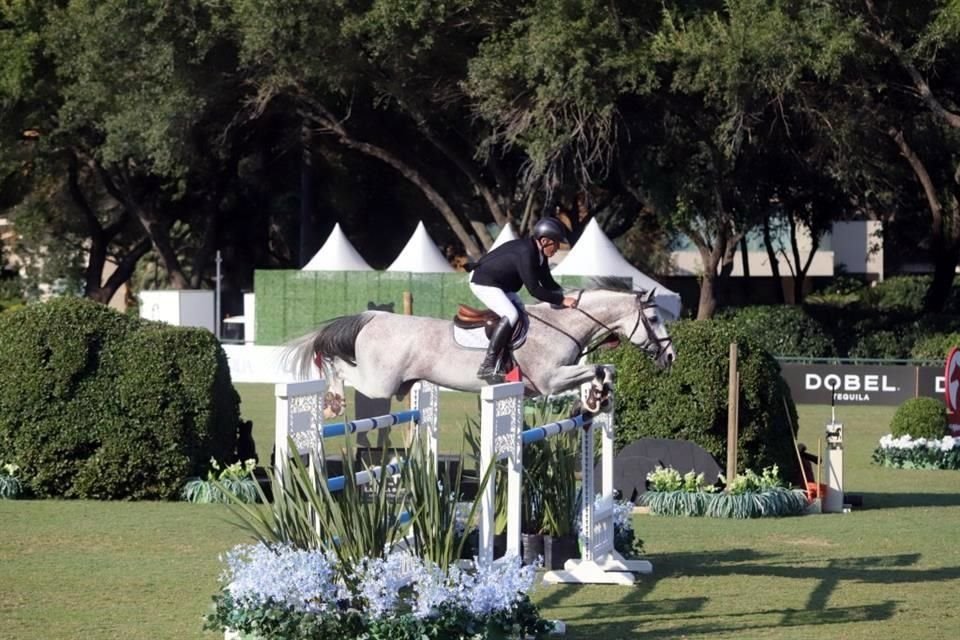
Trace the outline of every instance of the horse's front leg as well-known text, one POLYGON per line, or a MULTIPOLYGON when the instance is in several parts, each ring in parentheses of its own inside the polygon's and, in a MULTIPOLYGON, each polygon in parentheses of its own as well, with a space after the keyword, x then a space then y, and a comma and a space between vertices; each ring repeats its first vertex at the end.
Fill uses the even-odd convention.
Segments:
POLYGON ((595 365, 565 365, 551 370, 543 378, 541 383, 537 383, 537 387, 546 395, 555 394, 570 390, 576 389, 582 384, 594 378, 595 365))

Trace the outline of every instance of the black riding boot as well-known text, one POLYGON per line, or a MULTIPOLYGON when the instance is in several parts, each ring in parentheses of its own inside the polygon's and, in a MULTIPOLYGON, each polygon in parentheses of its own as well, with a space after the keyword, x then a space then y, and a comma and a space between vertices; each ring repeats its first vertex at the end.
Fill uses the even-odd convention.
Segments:
POLYGON ((485 358, 477 373, 477 377, 491 384, 497 384, 503 382, 504 378, 503 372, 498 370, 498 366, 501 354, 512 334, 512 326, 508 318, 501 317, 491 336, 485 358))

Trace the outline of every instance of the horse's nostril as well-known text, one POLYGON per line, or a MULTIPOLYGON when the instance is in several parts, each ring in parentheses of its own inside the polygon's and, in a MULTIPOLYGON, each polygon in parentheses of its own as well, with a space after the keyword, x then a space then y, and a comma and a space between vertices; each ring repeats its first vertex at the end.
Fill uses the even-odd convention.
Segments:
POLYGON ((670 353, 668 353, 666 359, 668 364, 673 362, 675 357, 674 354, 670 353))

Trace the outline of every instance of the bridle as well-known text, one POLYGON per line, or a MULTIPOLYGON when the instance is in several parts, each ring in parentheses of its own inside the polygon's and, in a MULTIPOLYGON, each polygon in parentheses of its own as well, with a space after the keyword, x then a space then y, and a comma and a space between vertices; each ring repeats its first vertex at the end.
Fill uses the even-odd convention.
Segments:
MULTIPOLYGON (((632 329, 627 337, 630 342, 642 322, 646 333, 646 339, 638 347, 649 353, 653 353, 653 358, 658 361, 672 343, 672 337, 660 338, 656 337, 653 326, 644 312, 648 309, 658 307, 654 301, 643 301, 638 293, 637 299, 638 303, 637 318, 632 329)), ((576 344, 579 351, 578 360, 596 350, 605 343, 610 336, 618 334, 613 328, 580 307, 579 303, 584 291, 580 290, 577 296, 577 304, 574 308, 599 326, 606 330, 594 343, 586 348, 578 339, 560 328, 538 317, 528 313, 529 316, 553 328, 572 340, 576 344)))

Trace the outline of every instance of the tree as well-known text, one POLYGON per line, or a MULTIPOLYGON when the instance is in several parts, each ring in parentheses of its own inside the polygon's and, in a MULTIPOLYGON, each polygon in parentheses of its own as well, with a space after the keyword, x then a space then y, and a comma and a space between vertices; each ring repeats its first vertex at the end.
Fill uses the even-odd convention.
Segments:
MULTIPOLYGON (((870 0, 851 1, 835 0, 831 3, 847 12, 859 24, 860 46, 857 55, 849 61, 843 80, 848 100, 856 106, 861 126, 885 137, 912 174, 928 218, 927 246, 935 275, 925 300, 925 310, 934 312, 941 311, 949 295, 960 256, 960 97, 960 52, 960 3, 955 0, 926 0, 910 3, 870 0)), ((898 200, 907 215, 917 208, 903 192, 906 185, 901 185, 898 200)))
POLYGON ((262 113, 280 98, 292 99, 316 141, 333 140, 341 146, 390 166, 418 189, 446 223, 469 254, 476 256, 493 241, 485 225, 490 221, 502 226, 516 215, 511 208, 526 201, 517 196, 510 157, 492 153, 485 156, 479 144, 485 124, 471 115, 469 102, 461 88, 469 58, 499 20, 498 13, 515 13, 513 6, 462 0, 447 3, 376 1, 369 3, 330 3, 238 0, 236 4, 243 63, 258 89, 256 113, 262 113))

